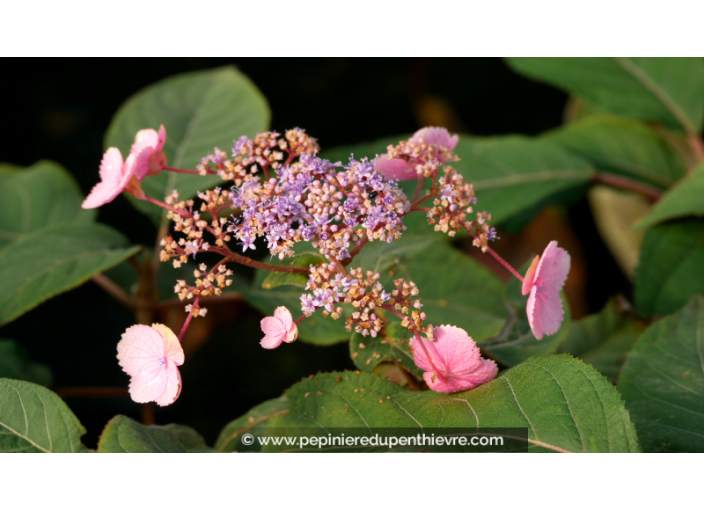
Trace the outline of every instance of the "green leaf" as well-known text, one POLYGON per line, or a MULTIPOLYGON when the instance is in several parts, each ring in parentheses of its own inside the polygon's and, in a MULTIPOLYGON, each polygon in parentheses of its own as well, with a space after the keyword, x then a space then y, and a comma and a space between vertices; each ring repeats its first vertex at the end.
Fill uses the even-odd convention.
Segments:
POLYGON ((72 176, 62 167, 54 162, 42 160, 29 167, 24 168, 8 164, 0 164, 0 249, 24 235, 46 226, 64 224, 85 224, 93 221, 96 211, 86 211, 80 208, 84 198, 79 187, 72 176))
POLYGON ((407 328, 401 326, 400 320, 393 316, 387 318, 391 322, 374 338, 356 333, 352 335, 350 342, 350 351, 351 357, 356 366, 364 371, 371 372, 381 363, 393 363, 399 365, 418 378, 422 378, 423 372, 415 363, 410 347, 410 341, 411 335, 407 328))
POLYGON ((49 367, 43 364, 30 362, 26 349, 13 340, 0 340, 0 378, 8 378, 32 382, 44 386, 49 386, 52 381, 52 375, 49 367))
POLYGON ((631 349, 642 332, 643 327, 627 314, 627 310, 623 309, 617 299, 611 299, 599 313, 591 315, 572 323, 566 341, 559 347, 559 352, 568 353, 591 365, 610 380, 615 381, 618 377, 627 354, 631 349))
POLYGON ((423 250, 415 253, 409 257, 400 258, 398 263, 381 272, 381 282, 388 291, 393 289, 393 281, 399 277, 416 283, 423 306, 422 311, 426 313, 427 318, 424 323, 436 326, 447 324, 458 326, 465 330, 476 342, 494 335, 500 331, 506 322, 508 314, 503 298, 503 288, 501 282, 479 263, 446 244, 436 242, 423 250))
POLYGON ((701 58, 618 58, 508 58, 507 62, 513 69, 530 77, 547 82, 579 96, 612 113, 649 120, 659 120, 670 127, 681 128, 688 132, 700 131, 704 117, 704 63, 701 58))
POLYGON ((691 295, 704 293, 704 231, 704 220, 687 220, 657 226, 647 231, 642 246, 639 265, 636 273, 634 294, 637 313, 644 317, 649 317, 656 314, 668 314, 676 311, 686 304, 691 295))
POLYGON ((461 161, 451 164, 462 173, 466 181, 473 183, 478 201, 475 210, 480 211, 485 210, 493 214, 494 219, 493 223, 498 224, 521 212, 538 205, 544 205, 552 197, 566 191, 585 186, 595 171, 587 161, 546 140, 515 136, 507 136, 482 139, 465 137, 460 140, 454 152, 460 156, 461 161))
POLYGON ((107 424, 100 438, 98 446, 98 453, 201 453, 214 452, 211 448, 207 447, 201 435, 191 428, 183 425, 171 424, 164 426, 145 426, 123 415, 117 415, 107 424))
POLYGON ((665 221, 690 216, 704 217, 704 163, 702 163, 689 175, 664 194, 661 199, 657 202, 650 213, 636 223, 633 228, 647 228, 665 221))
MULTIPOLYGON (((545 336, 540 340, 536 339, 531 330, 526 311, 528 295, 523 296, 521 290, 522 284, 517 278, 512 278, 506 287, 505 292, 509 317, 501 331, 487 340, 478 342, 480 348, 497 360, 508 366, 515 366, 533 356, 554 354, 566 338, 570 328, 571 318, 571 310, 563 292, 560 295, 565 313, 561 328, 553 335, 545 336)), ((519 272, 525 274, 531 261, 523 265, 519 272)))
MULTIPOLYGON (((304 288, 308 281, 308 276, 300 273, 285 273, 270 271, 262 282, 262 288, 267 290, 275 288, 281 285, 292 285, 304 288)), ((289 267, 308 268, 312 265, 318 265, 324 262, 324 258, 318 253, 300 253, 291 258, 279 263, 277 260, 276 265, 284 265, 289 267)))
MULTIPOLYGON (((465 428, 469 430, 480 427, 528 427, 529 451, 636 452, 638 448, 635 431, 618 392, 607 380, 592 368, 566 355, 533 358, 503 373, 495 380, 466 392, 451 395, 407 390, 378 376, 363 372, 358 375, 351 372, 320 374, 311 379, 305 379, 286 392, 290 405, 290 413, 270 419, 268 427, 277 429, 299 427, 318 428, 327 435, 326 429, 331 427, 386 428, 465 428)), ((264 451, 276 448, 270 445, 264 451)))
MULTIPOLYGON (((142 90, 126 101, 114 116, 105 138, 105 148, 113 146, 120 149, 124 157, 128 154, 137 132, 146 128, 158 129, 162 123, 166 128, 167 138, 164 150, 171 167, 192 169, 216 146, 228 151, 234 140, 243 135, 252 136, 267 129, 270 121, 270 112, 266 100, 252 82, 235 68, 231 66, 209 70, 187 73, 165 79, 142 90)), ((170 172, 163 172, 156 176, 146 178, 142 183, 143 191, 151 197, 161 200, 174 189, 178 189, 183 200, 223 182, 217 175, 203 176, 170 172)), ((128 195, 135 206, 159 224, 162 217, 162 209, 145 201, 137 200, 128 195)))
POLYGON ((686 174, 686 166, 679 154, 654 130, 640 121, 602 114, 591 116, 547 133, 542 138, 550 141, 589 161, 600 171, 628 176, 662 187, 669 187, 686 174))
POLYGON ((655 452, 704 452, 704 298, 695 295, 683 310, 652 325, 640 338, 626 360, 618 386, 631 414, 644 450, 655 452))
POLYGON ((0 251, 0 325, 9 322, 49 298, 80 285, 91 277, 123 261, 138 251, 139 247, 128 247, 128 240, 120 233, 106 226, 97 224, 63 225, 50 227, 33 232, 8 245, 0 251))
POLYGON ((45 452, 49 453, 88 452, 87 448, 81 443, 80 438, 86 431, 68 407, 56 394, 41 386, 33 383, 3 378, 0 382, 0 453, 17 452, 45 452))
POLYGON ((258 452, 262 448, 255 442, 251 445, 244 445, 241 440, 243 434, 248 433, 256 437, 262 435, 266 429, 268 420, 273 417, 283 415, 288 413, 288 399, 284 396, 274 399, 266 401, 253 408, 246 414, 230 422, 226 426, 221 432, 215 444, 215 450, 222 452, 258 452))

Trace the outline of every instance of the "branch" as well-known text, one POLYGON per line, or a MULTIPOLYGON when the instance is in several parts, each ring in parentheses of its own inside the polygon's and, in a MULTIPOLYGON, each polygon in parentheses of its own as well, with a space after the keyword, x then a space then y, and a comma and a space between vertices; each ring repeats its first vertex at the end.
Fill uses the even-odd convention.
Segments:
POLYGON ((132 310, 136 309, 136 304, 126 292, 115 283, 103 274, 96 274, 91 279, 105 291, 124 305, 132 310))
POLYGON ((606 173, 597 173, 592 177, 591 182, 603 184, 613 187, 633 191, 640 194, 645 197, 654 202, 660 199, 662 195, 662 191, 646 184, 618 175, 606 173))
POLYGON ((688 135, 687 140, 694 155, 695 159, 697 163, 704 161, 704 143, 700 137, 696 133, 692 133, 688 135))

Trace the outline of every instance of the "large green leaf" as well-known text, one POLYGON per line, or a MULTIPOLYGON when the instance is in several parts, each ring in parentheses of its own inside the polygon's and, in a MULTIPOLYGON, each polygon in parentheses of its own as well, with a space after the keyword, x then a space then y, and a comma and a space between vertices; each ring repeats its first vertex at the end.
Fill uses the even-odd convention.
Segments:
POLYGON ((42 160, 27 168, 6 164, 0 164, 0 249, 25 234, 47 226, 62 224, 82 224, 89 223, 95 218, 95 210, 86 211, 80 208, 84 198, 79 187, 71 175, 62 167, 54 162, 42 160))
POLYGON ((572 323, 566 341, 559 347, 559 352, 568 353, 591 365, 610 380, 613 381, 617 379, 626 356, 633 346, 642 332, 643 327, 626 313, 616 299, 611 299, 599 313, 591 315, 572 323))
POLYGON ((49 453, 88 452, 87 448, 81 443, 80 438, 86 431, 76 417, 67 406, 56 394, 41 386, 33 383, 2 378, 0 382, 0 452, 45 452, 49 453))
POLYGON ((688 220, 656 226, 647 232, 642 246, 639 265, 636 272, 634 293, 636 308, 640 315, 647 317, 657 314, 670 314, 684 306, 692 295, 704 292, 704 220, 688 220))
POLYGON ((610 173, 619 174, 645 181, 661 187, 669 187, 686 174, 686 166, 679 154, 654 130, 640 121, 608 115, 594 115, 547 133, 543 138, 559 145, 588 160, 599 170, 610 173))
POLYGON ((635 224, 633 228, 647 228, 664 221, 689 216, 704 217, 704 163, 702 163, 689 175, 679 182, 658 201, 651 212, 635 224))
POLYGON ((126 259, 138 251, 139 247, 128 247, 128 240, 120 233, 106 226, 97 224, 63 225, 50 227, 33 232, 8 245, 0 251, 0 324, 6 323, 31 309, 47 299, 81 284, 92 276, 105 270, 126 259))
POLYGON ((640 338, 626 360, 618 386, 635 423, 641 443, 645 451, 704 452, 704 299, 700 296, 694 296, 683 310, 652 325, 640 338))
MULTIPOLYGON (((554 335, 545 336, 540 340, 536 339, 531 330, 526 311, 528 295, 523 296, 521 291, 522 283, 513 277, 506 287, 505 293, 507 302, 508 314, 508 320, 501 331, 487 340, 479 342, 479 346, 497 360, 508 366, 515 366, 533 356, 552 354, 556 353, 559 347, 565 340, 570 329, 571 321, 571 310, 563 292, 560 295, 565 313, 561 327, 554 335)), ((530 263, 526 263, 520 271, 524 275, 530 263)))
POLYGON ((466 181, 473 183, 478 201, 475 210, 485 210, 493 214, 494 223, 500 223, 521 212, 545 203, 553 197, 573 189, 585 186, 595 171, 587 161, 546 140, 515 136, 508 136, 482 139, 463 137, 455 150, 462 160, 452 165, 462 173, 466 181))
POLYGON ((14 340, 0 340, 0 378, 7 378, 32 382, 44 386, 49 386, 52 381, 52 375, 49 367, 43 364, 35 363, 31 362, 25 349, 14 340))
POLYGON ((704 115, 704 63, 701 58, 601 58, 508 58, 508 63, 515 70, 536 79, 545 81, 594 103, 605 110, 617 114, 650 120, 658 120, 671 127, 678 127, 690 132, 700 131, 704 115))
MULTIPOLYGON (((138 130, 148 128, 158 129, 162 123, 168 132, 164 149, 171 167, 193 169, 216 145, 228 152, 235 139, 243 135, 251 136, 268 129, 270 113, 266 100, 249 79, 233 67, 224 67, 210 70, 188 73, 168 78, 146 88, 127 100, 113 118, 105 139, 105 147, 118 147, 126 158, 138 130)), ((210 188, 223 181, 217 176, 204 176, 163 172, 157 176, 146 178, 141 185, 147 195, 161 200, 174 189, 178 189, 182 199, 191 198, 198 191, 210 188)), ((161 220, 163 210, 147 202, 135 200, 129 195, 136 207, 147 214, 157 223, 161 220)))
POLYGON ((415 253, 409 257, 401 257, 397 263, 382 271, 380 280, 388 291, 394 288, 393 281, 399 277, 416 283, 427 319, 424 323, 436 326, 446 324, 462 327, 476 342, 497 334, 506 322, 508 314, 503 298, 503 287, 500 281, 483 266, 445 243, 436 242, 423 250, 415 253))
POLYGON ((592 368, 566 355, 533 358, 503 373, 495 380, 472 390, 452 395, 407 390, 378 376, 363 372, 357 374, 350 372, 322 374, 294 385, 286 394, 290 404, 289 413, 269 419, 269 427, 283 430, 297 427, 320 428, 321 434, 327 435, 327 428, 410 428, 419 430, 426 428, 463 428, 469 431, 481 427, 528 428, 529 451, 624 452, 639 451, 635 431, 618 392, 607 380, 592 368))
POLYGON ((260 446, 256 442, 250 445, 246 445, 242 443, 242 435, 248 433, 256 437, 262 434, 266 429, 268 420, 272 417, 288 413, 288 399, 284 396, 274 399, 266 401, 253 408, 244 415, 230 422, 226 426, 221 432, 215 444, 215 449, 221 452, 251 452, 260 451, 260 446))
POLYGON ((201 435, 191 428, 183 425, 171 424, 164 426, 145 426, 123 415, 118 415, 108 422, 100 438, 98 448, 98 453, 198 453, 213 452, 211 448, 207 447, 201 435))

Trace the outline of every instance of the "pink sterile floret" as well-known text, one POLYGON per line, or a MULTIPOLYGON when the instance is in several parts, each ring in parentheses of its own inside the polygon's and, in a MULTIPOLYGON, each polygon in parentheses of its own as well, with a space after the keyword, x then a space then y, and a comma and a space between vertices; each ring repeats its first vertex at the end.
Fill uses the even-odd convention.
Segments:
POLYGON ((523 295, 530 293, 526 310, 531 329, 536 339, 540 340, 545 335, 552 335, 558 331, 564 318, 564 312, 561 299, 559 294, 565 283, 570 267, 571 260, 568 251, 558 247, 556 241, 551 241, 545 249, 541 257, 536 256, 526 274, 523 281, 522 291, 523 295))
POLYGON ((112 147, 105 152, 101 163, 99 172, 101 180, 92 190, 81 206, 85 209, 96 208, 110 202, 126 189, 136 194, 140 192, 139 183, 146 175, 153 175, 160 172, 166 164, 166 158, 162 150, 166 137, 165 129, 162 124, 158 133, 152 129, 140 130, 136 136, 128 157, 124 162, 119 149, 112 147), (132 179, 135 175, 137 180, 132 179))
POLYGON ((129 388, 131 398, 138 403, 156 402, 160 406, 167 406, 173 403, 180 394, 182 385, 180 373, 178 367, 184 363, 184 355, 180 342, 174 333, 167 327, 161 324, 154 324, 150 327, 145 325, 134 325, 126 330, 117 346, 119 366, 131 377, 129 388))
POLYGON ((415 363, 420 368, 426 371, 423 376, 429 387, 436 392, 445 393, 455 393, 473 388, 496 378, 498 367, 494 361, 481 358, 480 350, 472 339, 463 329, 448 325, 443 325, 433 329, 433 342, 423 338, 424 347, 417 338, 413 338, 410 343, 415 363))
POLYGON ((265 335, 260 344, 267 349, 273 349, 279 346, 283 342, 291 343, 296 340, 298 331, 297 326, 294 322, 291 314, 286 307, 281 306, 276 309, 273 317, 266 317, 261 320, 261 328, 265 335))
MULTIPOLYGON (((375 163, 375 169, 386 176, 391 179, 406 180, 417 179, 418 175, 413 164, 402 159, 397 158, 389 159, 387 155, 383 154, 376 158, 375 163)), ((419 144, 422 139, 427 145, 443 146, 453 151, 459 140, 459 135, 455 134, 452 137, 446 128, 436 127, 426 127, 419 130, 407 141, 419 144)), ((440 153, 437 156, 440 163, 444 163, 446 160, 440 153)))

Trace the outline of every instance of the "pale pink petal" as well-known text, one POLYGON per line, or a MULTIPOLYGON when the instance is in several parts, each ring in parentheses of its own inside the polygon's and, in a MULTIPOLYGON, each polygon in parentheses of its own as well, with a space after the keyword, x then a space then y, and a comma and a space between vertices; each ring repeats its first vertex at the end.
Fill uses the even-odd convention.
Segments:
POLYGON ((480 363, 480 350, 475 343, 463 329, 453 326, 445 325, 434 328, 433 333, 434 340, 431 344, 439 356, 441 363, 436 365, 439 370, 443 370, 450 375, 455 374, 462 373, 476 369, 480 363))
POLYGON ((274 317, 265 317, 260 321, 261 328, 265 335, 277 337, 284 337, 286 333, 286 329, 284 327, 282 323, 278 318, 274 317))
POLYGON ((524 278, 522 286, 522 294, 525 295, 529 293, 535 279, 537 267, 540 260, 540 257, 536 255, 527 272, 524 278))
POLYGON ((537 270, 534 284, 540 286, 553 289, 559 292, 563 287, 570 269, 571 261, 569 253, 565 250, 558 247, 556 241, 551 241, 544 251, 537 270))
POLYGON ((438 127, 426 127, 417 131, 409 141, 418 143, 422 139, 426 144, 446 147, 451 150, 453 150, 459 139, 459 135, 451 136, 446 128, 438 127))
POLYGON ((151 325, 153 329, 159 332, 164 340, 165 347, 164 348, 164 354, 168 360, 172 362, 177 366, 183 365, 185 358, 181 344, 177 337, 170 328, 162 324, 155 323, 151 325))
POLYGON ((407 180, 417 179, 418 175, 415 169, 412 165, 401 159, 393 159, 389 160, 387 154, 382 154, 375 159, 375 170, 384 175, 390 179, 407 180))
POLYGON ((162 363, 158 360, 154 359, 142 367, 140 371, 131 375, 131 379, 129 387, 130 396, 135 402, 144 403, 155 401, 163 396, 168 384, 168 376, 166 362, 162 363))
POLYGON ((293 319, 291 314, 289 310, 283 306, 279 306, 281 307, 277 307, 274 313, 274 317, 281 321, 282 326, 286 331, 290 330, 293 323, 293 319))
POLYGON ((135 325, 128 328, 122 336, 120 341, 117 346, 117 357, 119 364, 125 372, 131 375, 141 372, 145 366, 151 366, 152 361, 161 359, 165 357, 165 347, 162 335, 154 329, 145 325, 135 325))
POLYGON ((272 349, 276 348, 280 346, 285 337, 283 336, 270 336, 266 335, 260 342, 261 346, 266 349, 272 349))
POLYGON ((167 382, 166 386, 163 392, 155 401, 159 406, 167 406, 172 404, 177 399, 180 394, 182 386, 182 382, 180 373, 176 365, 171 362, 168 362, 165 370, 167 382))
POLYGON ((131 175, 127 173, 120 151, 116 148, 109 148, 104 155, 101 163, 99 173, 102 181, 95 186, 93 188, 82 204, 82 209, 90 209, 99 207, 114 200, 125 188, 131 175))
POLYGON ((558 292, 554 290, 540 290, 540 287, 534 287, 534 291, 530 292, 534 302, 533 312, 529 317, 529 322, 536 338, 541 339, 543 335, 550 335, 554 334, 559 330, 564 317, 564 312, 562 302, 558 292))
POLYGON ((134 165, 134 172, 141 181, 146 176, 149 171, 149 158, 151 154, 157 151, 157 147, 160 142, 158 133, 152 129, 143 129, 138 132, 130 151, 130 156, 135 156, 134 165))

